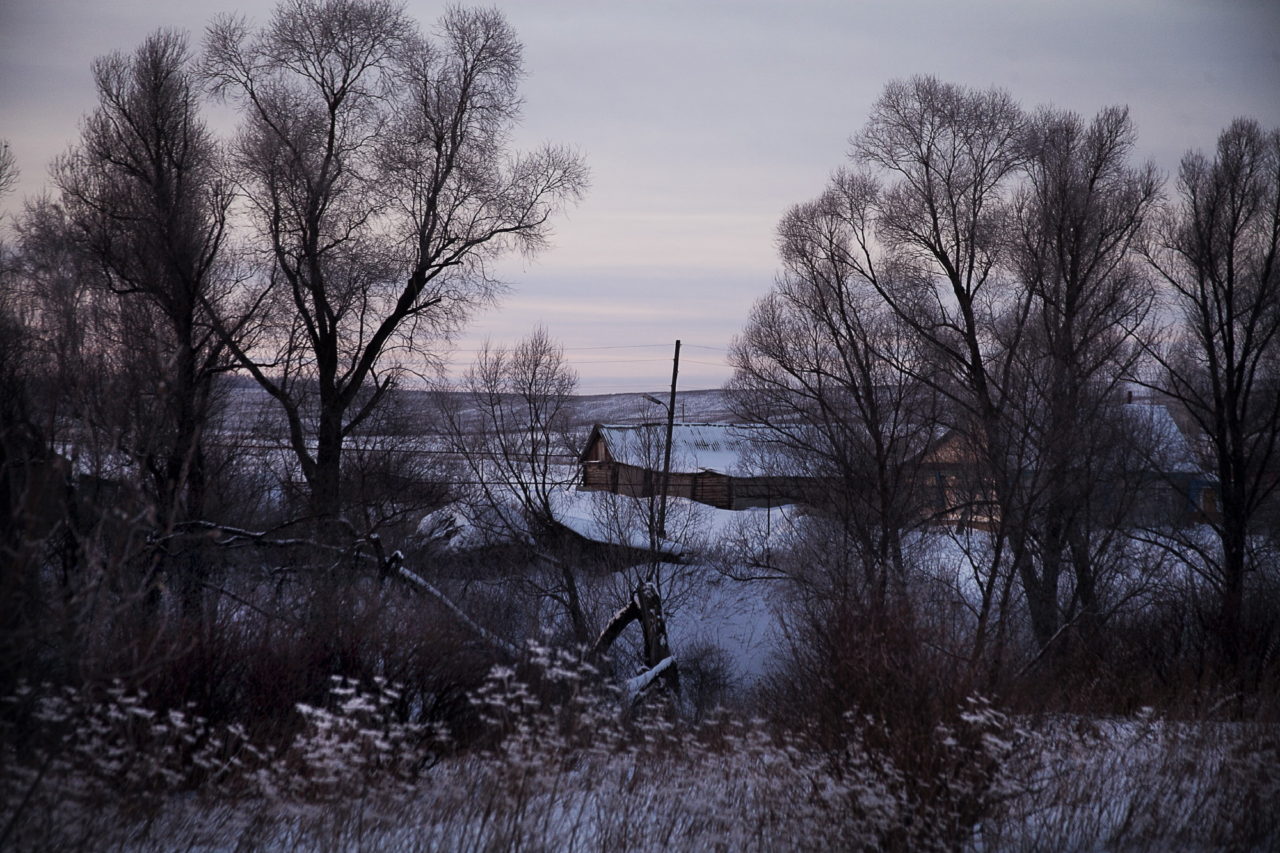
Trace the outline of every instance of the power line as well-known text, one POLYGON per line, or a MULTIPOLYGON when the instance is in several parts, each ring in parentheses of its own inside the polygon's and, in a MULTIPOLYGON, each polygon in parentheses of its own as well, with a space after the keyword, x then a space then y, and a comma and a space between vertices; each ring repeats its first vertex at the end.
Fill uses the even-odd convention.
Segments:
POLYGON ((620 349, 639 348, 652 348, 665 347, 665 344, 635 344, 631 345, 612 345, 590 346, 563 347, 566 351, 620 349))
MULTIPOLYGON (((607 350, 620 349, 657 348, 668 346, 665 344, 628 344, 626 345, 571 346, 560 347, 565 351, 607 350)), ((463 348, 454 348, 449 351, 453 352, 461 352, 478 353, 487 351, 482 347, 467 347, 463 348)), ((500 344, 489 348, 491 350, 499 348, 500 344)))
POLYGON ((662 362, 668 361, 663 358, 638 358, 636 359, 594 359, 572 360, 565 360, 569 364, 612 364, 635 363, 662 362))
MULTIPOLYGON (((670 344, 628 344, 624 345, 567 346, 561 347, 565 352, 625 349, 639 349, 666 348, 670 344)), ((687 348, 691 347, 721 352, 728 352, 728 347, 718 346, 695 344, 682 344, 687 348)), ((454 348, 449 351, 453 353, 479 353, 487 351, 483 348, 471 348, 454 348)), ((667 359, 657 359, 665 361, 667 359)))
MULTIPOLYGON (((564 363, 570 365, 597 364, 620 364, 664 362, 669 360, 662 358, 635 358, 627 359, 564 359, 564 363)), ((727 362, 698 361, 686 358, 686 362, 711 366, 722 367, 727 366, 727 362)), ((452 365, 462 364, 459 362, 445 362, 452 365)))

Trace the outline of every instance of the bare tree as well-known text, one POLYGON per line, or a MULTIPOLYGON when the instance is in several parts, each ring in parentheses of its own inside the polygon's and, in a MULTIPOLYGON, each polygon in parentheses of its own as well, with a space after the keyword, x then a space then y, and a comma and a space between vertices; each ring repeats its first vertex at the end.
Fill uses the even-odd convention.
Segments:
POLYGON ((1020 476, 1024 461, 1007 439, 1001 415, 1009 388, 1009 352, 1017 347, 1016 339, 996 340, 995 329, 1024 302, 1005 273, 1010 190, 1025 156, 1022 143, 1026 120, 1019 106, 1003 90, 978 91, 943 83, 928 76, 890 83, 873 108, 869 121, 853 141, 852 160, 869 171, 861 175, 859 253, 867 278, 890 310, 917 336, 927 352, 927 370, 904 364, 941 395, 955 455, 970 460, 977 475, 955 509, 990 526, 992 543, 982 566, 975 563, 975 579, 982 592, 972 656, 975 665, 991 647, 993 626, 996 667, 1003 653, 1010 580, 1026 557, 1020 476))
POLYGON ((1204 465, 1217 481, 1219 515, 1209 518, 1217 548, 1181 541, 1190 563, 1215 592, 1219 607, 1212 621, 1226 665, 1243 678, 1247 655, 1258 657, 1268 641, 1266 633, 1246 630, 1246 590, 1248 573, 1268 569, 1257 547, 1263 518, 1276 494, 1280 456, 1280 130, 1265 131, 1253 120, 1239 119, 1222 132, 1212 160, 1199 151, 1185 155, 1178 175, 1178 201, 1146 256, 1185 318, 1179 341, 1165 352, 1152 351, 1162 371, 1158 386, 1181 406, 1205 439, 1204 465))
MULTIPOLYGON (((8 592, 0 611, 0 652, 6 660, 18 660, 22 649, 17 639, 23 632, 31 614, 38 609, 39 594, 36 573, 30 569, 33 536, 29 519, 39 498, 33 486, 31 472, 42 455, 43 445, 33 409, 32 330, 25 320, 16 291, 16 260, 0 232, 0 583, 8 592)), ((7 194, 17 182, 17 170, 7 142, 0 141, 0 198, 7 194)), ((0 673, 0 682, 8 686, 13 679, 6 666, 0 673)))
POLYGON ((226 222, 231 192, 219 173, 219 152, 199 116, 198 92, 193 83, 185 35, 161 30, 148 38, 132 55, 114 54, 95 61, 93 69, 100 105, 86 120, 80 143, 54 165, 74 242, 101 277, 101 286, 119 299, 116 315, 122 359, 138 362, 121 366, 146 387, 141 398, 157 400, 157 410, 129 450, 153 486, 158 525, 166 534, 175 523, 203 517, 207 479, 205 433, 213 407, 215 378, 227 368, 227 355, 210 315, 225 297, 226 222))
MULTIPOLYGON (((120 298, 104 287, 100 269, 82 249, 76 230, 65 208, 47 197, 29 201, 17 223, 18 242, 10 297, 15 320, 23 329, 29 414, 28 433, 33 454, 42 457, 66 454, 84 474, 138 484, 144 478, 137 462, 146 455, 137 451, 150 446, 152 422, 156 415, 157 347, 125 346, 147 341, 153 313, 140 304, 134 312, 123 309, 120 298)), ((63 555, 63 578, 70 578, 77 548, 71 540, 63 555)), ((78 539, 77 525, 71 523, 69 540, 78 539)))
POLYGON ((498 12, 449 10, 435 40, 424 38, 398 5, 384 0, 286 0, 265 27, 253 33, 244 22, 223 17, 209 28, 204 68, 214 90, 237 103, 244 119, 233 155, 235 178, 254 224, 256 244, 270 272, 255 301, 267 308, 253 347, 232 345, 239 361, 284 409, 294 452, 310 489, 311 513, 320 518, 340 517, 343 445, 407 370, 430 359, 423 347, 432 336, 449 335, 472 308, 494 297, 491 260, 506 250, 534 251, 545 244, 552 213, 581 194, 586 173, 577 155, 552 146, 521 156, 510 151, 509 134, 520 110, 521 44, 498 12))
POLYGON ((891 599, 904 606, 908 580, 904 538, 924 521, 918 465, 934 438, 937 418, 932 390, 902 366, 923 365, 918 342, 897 316, 884 306, 869 277, 876 274, 865 259, 868 195, 874 188, 856 176, 840 172, 821 198, 790 210, 779 226, 779 246, 785 270, 771 294, 755 305, 748 326, 731 351, 735 374, 729 386, 739 416, 766 426, 762 452, 788 473, 821 484, 810 497, 847 545, 834 551, 854 558, 856 571, 842 570, 822 585, 822 595, 858 603, 874 616, 884 616, 891 599))
MULTIPOLYGON (((6 587, 12 591, 5 606, 6 646, 28 673, 38 670, 60 677, 92 671, 99 651, 115 646, 108 638, 116 628, 133 637, 157 624, 154 607, 159 601, 156 569, 163 565, 182 592, 198 589, 188 565, 160 561, 152 537, 157 519, 154 493, 138 499, 144 475, 138 462, 173 436, 156 401, 160 390, 161 348, 152 345, 153 325, 164 323, 143 301, 130 306, 104 286, 101 266, 87 255, 65 209, 46 197, 28 203, 17 224, 18 252, 5 295, 17 332, 4 343, 22 347, 4 395, 5 416, 18 415, 5 431, 3 484, 9 496, 2 557, 6 587)), ((145 651, 134 662, 141 670, 150 665, 145 651)))
POLYGON ((14 156, 7 141, 0 140, 0 197, 6 195, 16 187, 19 175, 14 156))
POLYGON ((556 518, 552 495, 574 481, 574 471, 565 464, 575 451, 571 399, 577 385, 577 374, 564 362, 562 349, 541 326, 511 349, 485 346, 465 379, 466 389, 479 421, 474 446, 489 469, 497 472, 500 481, 512 491, 534 528, 551 523, 556 518))
POLYGON ((1156 294, 1147 274, 1136 263, 1133 248, 1158 197, 1160 183, 1153 166, 1131 167, 1128 162, 1136 136, 1126 108, 1104 109, 1087 125, 1075 114, 1045 109, 1029 120, 1024 140, 1024 181, 1013 199, 1009 263, 1023 294, 1024 307, 996 330, 1008 351, 1010 386, 1002 412, 1009 438, 1025 448, 1022 494, 1028 554, 1018 568, 1036 638, 1042 648, 1078 616, 1093 626, 1101 615, 1099 575, 1124 554, 1126 515, 1136 482, 1126 474, 1126 423, 1118 404, 1124 398, 1123 380, 1134 375, 1156 294), (1063 580, 1070 580, 1070 595, 1063 596, 1063 580))
POLYGON ((843 447, 849 458, 835 466, 856 494, 881 496, 850 517, 877 519, 878 531, 868 542, 893 543, 921 517, 927 469, 934 474, 943 517, 987 528, 986 545, 967 549, 981 596, 974 604, 973 663, 988 655, 998 670, 1020 584, 1036 645, 1044 650, 1078 614, 1098 611, 1098 572, 1122 550, 1116 480, 1123 429, 1118 410, 1119 383, 1134 367, 1153 297, 1152 287, 1130 258, 1160 185, 1152 169, 1128 165, 1135 135, 1125 109, 1105 110, 1088 126, 1074 115, 1046 110, 1028 118, 1003 90, 975 91, 922 77, 889 84, 853 144, 854 172, 839 172, 822 198, 789 214, 780 231, 787 276, 759 307, 738 351, 739 379, 798 436, 798 423, 831 423, 805 451, 809 458, 834 461, 829 449, 843 447), (947 427, 940 444, 935 425, 947 427))
POLYGON ((564 527, 558 495, 576 480, 576 472, 570 464, 578 443, 572 420, 571 399, 577 385, 577 375, 564 361, 562 348, 540 327, 512 348, 485 346, 466 375, 461 394, 443 394, 451 448, 463 461, 472 497, 474 519, 494 525, 499 539, 525 544, 523 565, 516 567, 518 583, 536 597, 555 601, 568 617, 577 642, 584 643, 591 639, 575 566, 581 555, 575 552, 576 538, 564 527))

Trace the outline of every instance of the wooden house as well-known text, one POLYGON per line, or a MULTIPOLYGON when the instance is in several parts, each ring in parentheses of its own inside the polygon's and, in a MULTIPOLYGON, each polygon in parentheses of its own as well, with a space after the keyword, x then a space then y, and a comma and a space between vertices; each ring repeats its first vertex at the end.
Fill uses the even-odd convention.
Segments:
MULTIPOLYGON (((753 432, 761 428, 751 425, 682 423, 674 424, 667 494, 692 500, 726 510, 796 503, 804 491, 804 483, 795 477, 781 476, 765 469, 752 447, 753 432)), ((662 493, 666 423, 649 423, 636 425, 595 425, 579 458, 581 473, 579 489, 601 490, 634 497, 646 497, 662 493)))
MULTIPOLYGON (((1127 523, 1141 527, 1180 526, 1214 520, 1219 514, 1216 483, 1198 462, 1190 431, 1163 402, 1148 399, 1123 403, 1120 408, 1134 468, 1114 471, 1107 483, 1116 500, 1123 501, 1127 523)), ((982 470, 972 438, 952 431, 941 438, 920 461, 919 468, 928 515, 933 522, 950 526, 990 529, 999 521, 999 510, 987 484, 983 484, 982 470)))
MULTIPOLYGON (((1198 462, 1194 440, 1163 401, 1143 400, 1121 404, 1120 411, 1132 450, 1128 470, 1113 472, 1114 497, 1129 523, 1138 526, 1186 525, 1212 520, 1218 516, 1216 483, 1198 462)), ((674 425, 668 495, 686 498, 726 510, 796 503, 818 503, 832 485, 816 478, 779 474, 758 450, 768 438, 767 427, 750 424, 679 423, 674 425)), ((920 510, 930 523, 989 530, 999 522, 999 509, 983 476, 977 448, 963 434, 952 432, 940 436, 914 465, 919 482, 920 510)), ((661 494, 666 428, 664 422, 633 425, 594 425, 580 459, 579 489, 607 491, 636 498, 661 494)))

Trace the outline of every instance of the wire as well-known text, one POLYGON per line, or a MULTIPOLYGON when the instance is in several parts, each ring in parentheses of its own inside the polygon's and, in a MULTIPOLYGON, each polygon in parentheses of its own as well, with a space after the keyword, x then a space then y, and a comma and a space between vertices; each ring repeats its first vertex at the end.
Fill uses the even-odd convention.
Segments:
POLYGON ((576 350, 602 350, 613 349, 646 348, 669 347, 672 344, 635 344, 633 345, 613 345, 591 346, 565 347, 565 351, 576 350))
POLYGON ((666 362, 671 360, 667 358, 639 358, 635 359, 595 359, 573 360, 565 360, 569 364, 604 364, 637 363, 666 362))
MULTIPOLYGON (((672 343, 654 344, 601 345, 595 346, 566 346, 561 348, 566 352, 625 349, 656 348, 672 348, 672 343)), ((681 342, 682 349, 694 348, 711 350, 721 352, 728 352, 727 347, 706 345, 681 342)), ((476 353, 485 352, 484 348, 456 348, 449 351, 453 353, 476 353)))
MULTIPOLYGON (((570 346, 560 347, 565 351, 574 351, 597 350, 652 348, 668 348, 672 346, 671 344, 631 344, 627 345, 610 345, 588 346, 570 346)), ((464 352, 475 353, 484 352, 485 348, 454 348, 450 352, 464 352)))

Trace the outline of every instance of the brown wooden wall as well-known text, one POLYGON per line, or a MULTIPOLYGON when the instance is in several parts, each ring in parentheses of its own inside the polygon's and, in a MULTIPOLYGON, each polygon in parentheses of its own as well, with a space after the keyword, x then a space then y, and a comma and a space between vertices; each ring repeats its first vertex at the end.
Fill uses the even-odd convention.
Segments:
MULTIPOLYGON (((794 502, 803 491, 803 485, 790 478, 772 477, 736 478, 716 472, 706 471, 695 473, 671 473, 667 492, 670 496, 686 498, 722 509, 742 509, 794 502)), ((662 473, 609 461, 591 461, 582 463, 581 488, 585 490, 602 490, 633 497, 648 497, 661 493, 662 473)))

